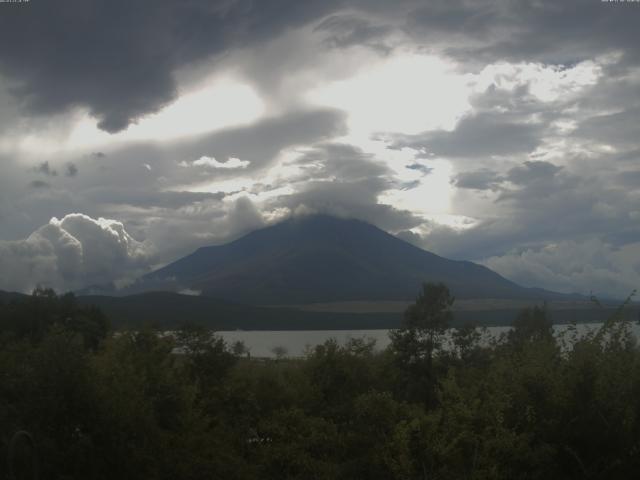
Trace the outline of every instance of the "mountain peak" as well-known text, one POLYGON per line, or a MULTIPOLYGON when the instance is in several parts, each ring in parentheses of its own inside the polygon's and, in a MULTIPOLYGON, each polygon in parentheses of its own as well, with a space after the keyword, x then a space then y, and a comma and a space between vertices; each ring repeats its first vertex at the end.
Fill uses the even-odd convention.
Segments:
POLYGON ((448 285, 456 296, 463 298, 525 298, 540 297, 540 292, 520 287, 485 267, 469 262, 449 260, 414 246, 368 223, 355 219, 315 214, 290 218, 280 223, 257 230, 225 245, 205 247, 143 278, 139 285, 141 289, 189 290, 228 300, 257 304, 290 304, 344 301, 412 300, 424 281, 442 282, 448 285))

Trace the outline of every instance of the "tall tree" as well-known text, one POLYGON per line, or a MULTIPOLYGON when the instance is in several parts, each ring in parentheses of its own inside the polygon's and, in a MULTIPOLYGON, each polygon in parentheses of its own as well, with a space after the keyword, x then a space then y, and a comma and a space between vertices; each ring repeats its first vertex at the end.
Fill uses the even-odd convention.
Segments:
POLYGON ((451 294, 447 286, 441 283, 424 283, 415 303, 407 308, 404 315, 404 321, 401 329, 391 332, 391 349, 400 368, 406 375, 407 393, 409 397, 424 396, 427 403, 432 403, 434 399, 435 373, 434 368, 434 355, 442 348, 445 332, 449 326, 453 317, 451 309, 455 299, 451 294))

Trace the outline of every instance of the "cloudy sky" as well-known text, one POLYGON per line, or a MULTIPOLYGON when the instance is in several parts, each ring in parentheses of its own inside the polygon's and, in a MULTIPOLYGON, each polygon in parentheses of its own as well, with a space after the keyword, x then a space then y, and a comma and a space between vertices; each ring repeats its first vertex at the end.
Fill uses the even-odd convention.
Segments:
POLYGON ((63 290, 109 281, 124 285, 138 275, 206 245, 222 243, 293 214, 321 212, 363 219, 442 256, 477 261, 524 285, 564 291, 626 296, 640 281, 640 3, 593 0, 532 1, 492 0, 135 0, 34 0, 0 5, 0 289, 26 291, 41 283, 63 290))

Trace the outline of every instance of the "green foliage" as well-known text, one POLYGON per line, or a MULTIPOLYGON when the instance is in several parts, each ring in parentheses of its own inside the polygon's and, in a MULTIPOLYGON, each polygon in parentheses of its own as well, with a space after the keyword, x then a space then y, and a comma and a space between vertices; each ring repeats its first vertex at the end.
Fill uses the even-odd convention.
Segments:
POLYGON ((84 307, 77 304, 75 297, 71 292, 58 297, 52 289, 35 289, 31 297, 24 300, 14 300, 6 305, 0 305, 0 335, 33 342, 39 342, 55 327, 81 336, 86 346, 95 350, 106 336, 109 330, 109 322, 99 309, 92 307, 84 307))
POLYGON ((544 307, 535 306, 524 309, 518 316, 513 323, 513 328, 508 334, 508 341, 514 345, 522 346, 526 343, 553 340, 552 323, 545 305, 544 307))
POLYGON ((444 334, 449 326, 453 317, 451 309, 455 299, 451 295, 448 288, 443 284, 425 283, 414 304, 408 307, 405 313, 403 327, 391 333, 391 347, 400 376, 399 381, 407 399, 425 401, 427 405, 433 405, 436 399, 435 390, 437 382, 437 370, 434 364, 434 356, 441 351, 443 346, 444 334))
MULTIPOLYGON (((170 335, 150 329, 107 333, 104 318, 97 310, 77 307, 73 297, 40 290, 28 299, 0 306, 0 457, 6 458, 13 433, 25 430, 34 438, 40 458, 42 478, 53 479, 381 479, 531 479, 634 478, 640 470, 640 350, 623 315, 619 314, 591 334, 579 335, 575 327, 560 338, 554 335, 546 310, 536 307, 521 312, 509 333, 495 342, 486 341, 483 332, 470 325, 447 331, 453 300, 443 285, 425 285, 414 306, 408 309, 403 329, 393 334, 390 348, 378 352, 373 342, 356 338, 342 345, 333 339, 311 349, 304 358, 250 359, 243 345, 228 345, 212 332, 189 324, 170 335)), ((0 478, 7 478, 6 465, 0 463, 0 478)))

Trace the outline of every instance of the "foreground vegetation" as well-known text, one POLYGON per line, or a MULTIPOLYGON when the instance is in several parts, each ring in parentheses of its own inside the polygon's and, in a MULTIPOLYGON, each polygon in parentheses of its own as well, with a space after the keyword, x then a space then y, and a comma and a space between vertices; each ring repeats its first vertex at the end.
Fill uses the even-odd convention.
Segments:
MULTIPOLYGON (((403 328, 393 333, 390 348, 378 353, 372 343, 357 339, 341 346, 332 340, 311 350, 304 359, 249 360, 241 345, 229 346, 206 330, 187 325, 171 338, 151 330, 111 333, 105 316, 95 308, 79 306, 71 294, 59 297, 50 291, 36 291, 32 297, 0 306, 0 452, 2 458, 16 456, 10 445, 15 432, 28 431, 38 448, 40 479, 336 479, 633 478, 640 470, 640 351, 623 316, 614 316, 599 330, 580 338, 573 329, 561 338, 555 338, 544 308, 523 310, 510 333, 492 342, 482 341, 481 332, 469 326, 455 330, 452 345, 444 349, 444 333, 451 320, 452 299, 443 285, 425 285, 415 304, 406 311, 403 328)), ((20 478, 34 465, 14 460, 14 473, 20 478)), ((0 478, 8 476, 7 465, 1 465, 0 478)))

